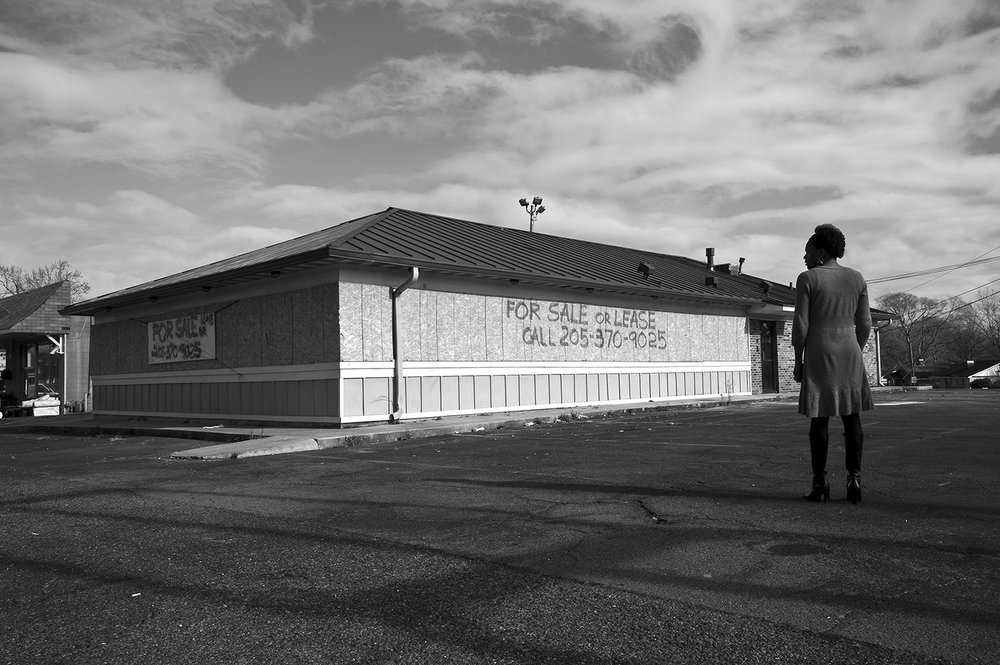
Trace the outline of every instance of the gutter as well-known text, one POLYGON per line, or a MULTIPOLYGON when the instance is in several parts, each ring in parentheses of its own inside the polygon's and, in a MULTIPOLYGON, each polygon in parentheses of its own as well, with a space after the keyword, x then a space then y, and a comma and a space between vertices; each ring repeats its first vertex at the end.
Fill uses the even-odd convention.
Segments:
POLYGON ((394 373, 392 383, 392 411, 389 417, 390 422, 398 422, 403 410, 400 401, 402 378, 403 373, 402 354, 400 347, 401 342, 400 325, 398 313, 398 298, 403 292, 414 284, 419 276, 419 269, 415 266, 411 266, 409 278, 397 287, 390 289, 391 304, 392 342, 392 348, 394 364, 394 373))

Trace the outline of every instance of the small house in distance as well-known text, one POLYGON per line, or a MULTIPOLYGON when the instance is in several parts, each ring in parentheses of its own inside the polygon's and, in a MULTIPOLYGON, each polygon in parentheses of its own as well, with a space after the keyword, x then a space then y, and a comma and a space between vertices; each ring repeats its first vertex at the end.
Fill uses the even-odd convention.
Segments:
MULTIPOLYGON (((740 267, 714 265, 712 253, 704 261, 488 225, 391 207, 321 231, 69 306, 62 312, 93 317, 92 369, 95 413, 100 415, 212 419, 220 421, 342 425, 459 414, 638 402, 663 402, 798 390, 791 378, 790 322, 795 293, 790 287, 745 274, 740 267)), ((867 352, 872 376, 879 376, 874 345, 867 352)))
POLYGON ((942 389, 967 389, 977 387, 1000 387, 1000 359, 988 359, 986 360, 972 360, 940 370, 932 375, 930 380, 932 387, 942 389))
POLYGON ((74 411, 87 409, 89 389, 90 318, 65 316, 59 311, 70 304, 71 285, 67 280, 0 298, 0 416, 55 415, 68 410, 74 411))

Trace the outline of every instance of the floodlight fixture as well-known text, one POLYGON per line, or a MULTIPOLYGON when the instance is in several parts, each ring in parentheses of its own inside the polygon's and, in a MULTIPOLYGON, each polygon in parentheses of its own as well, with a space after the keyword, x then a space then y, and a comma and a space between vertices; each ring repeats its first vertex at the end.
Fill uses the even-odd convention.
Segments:
POLYGON ((527 210, 530 218, 530 222, 529 231, 533 232, 535 222, 538 215, 545 211, 545 207, 542 205, 542 197, 535 196, 529 205, 527 198, 521 198, 518 203, 527 210))

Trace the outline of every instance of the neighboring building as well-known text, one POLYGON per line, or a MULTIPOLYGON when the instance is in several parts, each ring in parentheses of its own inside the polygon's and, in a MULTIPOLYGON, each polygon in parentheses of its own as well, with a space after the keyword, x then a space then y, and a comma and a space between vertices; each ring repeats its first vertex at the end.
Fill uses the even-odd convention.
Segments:
POLYGON ((912 372, 906 366, 899 366, 886 374, 890 384, 894 386, 932 386, 934 377, 945 375, 956 367, 952 364, 929 364, 921 359, 915 365, 912 372))
POLYGON ((940 370, 930 377, 931 384, 934 388, 947 389, 968 389, 973 386, 974 382, 980 385, 987 385, 1000 387, 1000 359, 991 359, 987 360, 970 361, 940 370))
MULTIPOLYGON (((96 414, 337 425, 456 414, 648 401, 655 402, 799 390, 791 378, 790 321, 794 303, 794 289, 741 273, 741 266, 721 265, 679 257, 492 226, 401 209, 390 209, 266 248, 72 305, 63 313, 93 316, 92 371, 96 414)), ((874 345, 867 352, 872 376, 879 376, 874 345)))
POLYGON ((0 299, 0 385, 4 416, 38 414, 85 410, 89 397, 90 322, 88 318, 62 315, 59 311, 70 304, 70 282, 64 281, 0 299), (39 400, 37 409, 33 409, 35 400, 39 400))

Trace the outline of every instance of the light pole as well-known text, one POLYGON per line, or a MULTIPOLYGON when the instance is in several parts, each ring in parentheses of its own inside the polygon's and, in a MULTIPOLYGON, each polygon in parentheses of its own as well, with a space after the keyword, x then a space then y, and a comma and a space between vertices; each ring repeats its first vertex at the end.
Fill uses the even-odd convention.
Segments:
POLYGON ((545 211, 545 207, 542 205, 542 197, 535 196, 530 204, 526 198, 521 198, 519 201, 520 205, 526 209, 529 214, 530 220, 529 232, 533 232, 534 225, 538 215, 545 211))

